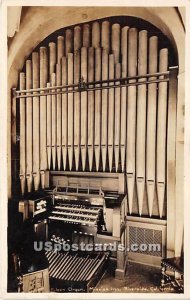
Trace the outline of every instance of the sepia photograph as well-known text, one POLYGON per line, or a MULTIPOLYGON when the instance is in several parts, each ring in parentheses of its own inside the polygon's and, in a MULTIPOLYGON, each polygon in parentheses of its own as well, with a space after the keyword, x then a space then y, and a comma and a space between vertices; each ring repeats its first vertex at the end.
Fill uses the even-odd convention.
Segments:
POLYGON ((173 6, 170 1, 155 3, 147 1, 144 7, 139 1, 106 2, 101 4, 89 1, 88 5, 58 1, 15 1, 2 1, 4 42, 5 93, 0 110, 1 116, 6 115, 1 130, 5 137, 4 158, 6 172, 1 174, 2 182, 6 183, 2 190, 4 222, 3 227, 3 281, 3 299, 38 299, 40 292, 61 299, 86 297, 87 292, 94 299, 110 297, 139 298, 143 295, 161 298, 187 297, 184 281, 189 274, 184 272, 186 259, 189 249, 184 247, 185 168, 184 149, 186 98, 185 92, 187 88, 186 62, 188 10, 188 1, 175 1, 173 6))

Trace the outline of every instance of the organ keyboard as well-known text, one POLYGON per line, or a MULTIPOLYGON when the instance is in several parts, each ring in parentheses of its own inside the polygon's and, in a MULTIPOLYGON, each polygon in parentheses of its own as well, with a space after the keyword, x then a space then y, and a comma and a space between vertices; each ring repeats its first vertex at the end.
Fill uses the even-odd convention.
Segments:
POLYGON ((78 188, 72 188, 72 193, 68 193, 68 187, 65 191, 60 187, 56 187, 53 192, 53 208, 48 218, 50 220, 55 220, 69 224, 72 224, 86 226, 95 226, 99 229, 104 225, 103 214, 103 199, 97 197, 97 195, 103 195, 103 193, 98 193, 94 188, 93 191, 96 194, 90 194, 88 189, 83 188, 82 191, 86 198, 81 198, 81 194, 77 193, 78 188), (97 198, 93 200, 92 196, 97 198), (88 198, 85 196, 88 195, 88 198), (73 192, 76 191, 76 193, 73 192))

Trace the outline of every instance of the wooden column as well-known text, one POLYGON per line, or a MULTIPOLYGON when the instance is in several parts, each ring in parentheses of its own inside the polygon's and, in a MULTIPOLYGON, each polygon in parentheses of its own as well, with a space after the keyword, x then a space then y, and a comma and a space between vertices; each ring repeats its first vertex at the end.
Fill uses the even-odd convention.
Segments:
MULTIPOLYGON (((185 169, 184 160, 184 117, 185 113, 184 109, 186 104, 184 103, 185 97, 184 85, 185 79, 185 72, 178 74, 178 96, 177 94, 178 100, 177 117, 176 140, 176 187, 175 191, 176 197, 176 203, 175 208, 176 206, 175 217, 176 220, 175 225, 175 256, 180 256, 182 253, 184 245, 183 246, 184 240, 183 242, 184 234, 184 196, 186 200, 187 199, 184 194, 184 189, 181 187, 184 187, 185 180, 188 180, 189 176, 184 176, 184 167, 185 169)), ((186 238, 188 235, 188 231, 187 233, 186 238)), ((186 133, 188 136, 188 131, 186 133)), ((187 143, 187 148, 189 145, 187 143)), ((187 231, 187 226, 185 230, 187 231)), ((187 138, 185 141, 187 142, 187 138)))
MULTIPOLYGON (((175 255, 175 235, 176 213, 176 127, 175 125, 177 121, 177 69, 170 68, 170 78, 169 87, 168 110, 168 119, 167 142, 167 257, 171 257, 175 255)), ((181 194, 180 197, 181 199, 181 194)))
POLYGON ((127 260, 126 250, 123 250, 123 247, 127 247, 125 239, 126 230, 125 227, 125 217, 126 213, 125 210, 127 198, 127 195, 123 200, 121 204, 120 211, 120 216, 121 228, 120 226, 121 243, 118 250, 117 251, 117 266, 115 272, 115 277, 118 279, 122 280, 125 278, 126 268, 126 258, 127 260))

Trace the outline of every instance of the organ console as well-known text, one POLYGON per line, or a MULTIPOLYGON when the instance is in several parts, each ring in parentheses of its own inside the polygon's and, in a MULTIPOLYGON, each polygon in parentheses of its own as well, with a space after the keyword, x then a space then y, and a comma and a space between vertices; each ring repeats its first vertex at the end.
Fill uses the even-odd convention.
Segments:
MULTIPOLYGON (((37 193, 28 194, 20 203, 19 207, 25 219, 30 219, 34 224, 34 230, 36 234, 37 241, 53 242, 53 247, 61 246, 62 251, 57 253, 53 250, 45 252, 49 265, 50 288, 55 291, 69 291, 69 289, 83 291, 91 291, 105 271, 108 263, 111 259, 113 265, 117 258, 118 260, 117 246, 123 242, 123 234, 121 228, 125 221, 126 197, 123 193, 125 189, 125 178, 123 174, 101 174, 101 182, 99 174, 87 173, 83 172, 81 176, 76 172, 45 172, 45 190, 37 193), (113 182, 113 187, 110 187, 110 182, 113 182)), ((125 261, 119 271, 125 272, 125 261)), ((116 263, 115 271, 118 272, 117 267, 121 262, 116 263)), ((123 258, 125 254, 123 251, 123 258)))
POLYGON ((61 35, 49 43, 48 47, 44 46, 35 50, 26 62, 26 66, 20 74, 20 90, 14 90, 14 97, 18 100, 20 115, 20 176, 21 192, 25 200, 20 203, 20 211, 24 213, 24 218, 33 218, 35 230, 39 234, 39 226, 45 226, 43 239, 61 245, 70 244, 92 244, 92 251, 88 253, 79 250, 75 253, 63 251, 59 253, 47 250, 46 254, 49 264, 49 274, 53 290, 76 290, 82 285, 81 291, 91 291, 105 270, 108 261, 116 261, 115 273, 118 278, 124 278, 127 258, 126 252, 117 250, 95 252, 95 244, 122 244, 126 247, 130 239, 127 235, 126 228, 127 218, 139 218, 139 223, 142 216, 151 221, 155 217, 154 226, 166 216, 165 208, 167 122, 167 91, 172 69, 168 69, 168 49, 159 46, 159 38, 145 30, 139 30, 122 24, 106 21, 66 28, 61 35), (28 198, 35 189, 35 199, 28 198), (45 194, 40 198, 41 188, 45 194))

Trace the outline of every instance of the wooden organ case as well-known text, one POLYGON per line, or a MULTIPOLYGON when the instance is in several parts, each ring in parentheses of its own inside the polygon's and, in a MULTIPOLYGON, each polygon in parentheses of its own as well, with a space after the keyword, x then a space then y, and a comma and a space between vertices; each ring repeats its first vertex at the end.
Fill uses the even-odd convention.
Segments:
MULTIPOLYGON (((160 243, 161 249, 155 252, 151 250, 133 252, 128 248, 128 253, 120 251, 110 254, 117 259, 116 276, 123 279, 127 260, 134 261, 158 266, 165 254, 167 216, 167 195, 171 192, 167 187, 167 151, 173 151, 172 145, 175 134, 172 125, 176 116, 176 95, 177 67, 171 67, 172 61, 169 54, 170 46, 161 33, 151 27, 139 28, 127 24, 127 17, 116 23, 113 18, 75 26, 63 29, 48 38, 35 49, 27 60, 19 78, 19 90, 13 89, 13 101, 16 101, 19 113, 19 128, 20 166, 19 175, 22 196, 35 190, 50 188, 53 192, 53 207, 48 217, 49 239, 82 240, 107 243, 114 241, 130 246, 134 243, 160 243), (56 232, 63 233, 60 237, 56 232)), ((81 265, 83 258, 79 257, 81 265)), ((73 277, 69 274, 67 279, 73 277)))

